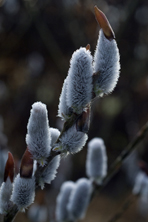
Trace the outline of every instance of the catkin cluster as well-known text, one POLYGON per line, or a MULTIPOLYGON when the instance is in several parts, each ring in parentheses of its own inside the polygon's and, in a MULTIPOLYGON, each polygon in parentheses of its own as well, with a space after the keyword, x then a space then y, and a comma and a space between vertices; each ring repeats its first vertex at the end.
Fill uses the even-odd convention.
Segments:
MULTIPOLYGON (((21 161, 19 173, 15 176, 14 167, 14 160, 11 153, 8 154, 8 158, 5 169, 4 181, 0 190, 0 213, 5 215, 12 211, 14 204, 20 212, 25 210, 30 204, 34 202, 36 186, 40 186, 43 190, 45 182, 49 184, 55 177, 59 166, 61 157, 70 154, 74 154, 82 150, 88 138, 87 132, 89 131, 91 103, 95 97, 101 97, 105 94, 111 93, 116 86, 119 76, 120 65, 119 60, 119 53, 114 34, 112 29, 105 15, 95 6, 95 14, 97 22, 101 26, 94 56, 91 53, 89 45, 80 48, 74 52, 70 61, 70 67, 67 76, 64 81, 59 101, 58 110, 58 115, 64 122, 63 130, 61 132, 57 129, 53 128, 49 126, 48 113, 46 105, 41 102, 35 102, 32 106, 27 127, 26 144, 27 147, 21 161)), ((88 205, 93 191, 93 184, 100 185, 107 172, 107 159, 104 142, 99 138, 94 138, 88 145, 88 154, 86 164, 86 173, 89 179, 84 178, 80 179, 75 183, 71 182, 67 182, 62 186, 61 191, 57 199, 56 217, 58 221, 75 221, 84 217, 88 205)))
POLYGON ((106 149, 103 140, 100 138, 94 138, 89 142, 86 163, 86 173, 88 177, 88 179, 86 178, 82 178, 75 182, 75 183, 71 181, 65 182, 62 186, 59 194, 57 198, 56 213, 56 219, 58 222, 71 221, 75 222, 76 221, 84 218, 84 217, 92 195, 96 185, 100 185, 107 174, 107 160, 106 149))

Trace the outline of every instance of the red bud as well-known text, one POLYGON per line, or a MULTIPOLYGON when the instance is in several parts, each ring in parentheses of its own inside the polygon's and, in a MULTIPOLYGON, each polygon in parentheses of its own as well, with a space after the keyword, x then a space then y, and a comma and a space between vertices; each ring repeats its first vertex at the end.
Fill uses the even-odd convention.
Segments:
POLYGON ((107 39, 111 40, 115 38, 115 35, 109 22, 104 13, 100 10, 99 10, 97 6, 94 7, 95 15, 96 19, 101 28, 102 28, 103 32, 107 39))
POLYGON ((87 44, 86 49, 86 50, 90 50, 90 44, 87 44))
POLYGON ((27 148, 23 156, 21 161, 20 172, 20 177, 29 178, 33 177, 32 176, 33 168, 33 159, 31 154, 28 149, 29 148, 27 148))
POLYGON ((90 107, 86 110, 88 111, 83 111, 82 113, 78 118, 76 122, 76 127, 77 131, 80 131, 86 133, 88 132, 90 124, 90 107))
POLYGON ((4 177, 4 181, 5 183, 8 177, 9 177, 12 183, 13 183, 14 173, 14 160, 13 156, 9 151, 8 153, 8 157, 5 168, 4 177))

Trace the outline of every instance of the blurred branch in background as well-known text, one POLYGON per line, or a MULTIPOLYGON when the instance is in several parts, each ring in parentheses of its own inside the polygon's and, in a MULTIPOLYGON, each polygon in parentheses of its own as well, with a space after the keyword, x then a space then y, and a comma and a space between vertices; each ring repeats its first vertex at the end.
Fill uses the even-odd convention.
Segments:
POLYGON ((28 0, 28 2, 25 1, 26 5, 25 3, 26 10, 28 14, 31 18, 31 19, 35 25, 39 35, 40 35, 41 39, 49 53, 50 56, 57 65, 57 67, 61 73, 65 73, 66 66, 66 62, 60 48, 54 38, 54 36, 53 36, 45 22, 42 19, 41 14, 39 8, 35 4, 34 7, 31 7, 28 0))
POLYGON ((116 212, 115 215, 109 220, 107 221, 110 222, 115 222, 121 219, 126 211, 130 208, 133 203, 135 203, 137 197, 136 197, 132 195, 128 198, 128 199, 120 208, 120 210, 117 210, 117 214, 116 212))
POLYGON ((130 143, 129 144, 122 152, 120 156, 118 156, 118 157, 115 161, 111 167, 109 172, 106 178, 105 177, 103 183, 104 185, 109 182, 107 181, 110 180, 117 171, 118 173, 118 171, 122 165, 124 160, 136 149, 139 143, 143 141, 143 140, 146 136, 148 132, 148 121, 141 129, 138 133, 134 140, 130 143))

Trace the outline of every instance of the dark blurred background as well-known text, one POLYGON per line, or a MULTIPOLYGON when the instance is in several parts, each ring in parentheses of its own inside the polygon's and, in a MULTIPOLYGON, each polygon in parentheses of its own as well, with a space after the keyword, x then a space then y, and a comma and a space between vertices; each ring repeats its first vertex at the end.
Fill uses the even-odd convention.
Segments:
MULTIPOLYGON (((25 138, 27 130, 26 127, 30 113, 31 105, 36 101, 40 101, 47 104, 50 126, 60 128, 61 123, 57 116, 57 111, 60 94, 63 82, 67 74, 69 67, 69 61, 73 52, 81 46, 85 47, 89 42, 93 55, 96 45, 99 28, 94 16, 94 12, 93 8, 96 4, 106 15, 115 33, 121 57, 121 74, 117 86, 112 94, 104 97, 94 102, 92 109, 91 124, 89 134, 89 140, 94 137, 103 137, 107 148, 109 167, 116 158, 127 145, 135 136, 139 129, 145 124, 148 119, 148 0, 109 0, 105 1, 101 0, 39 0, 0 0, 0 107, 2 139, 1 149, 9 149, 13 154, 17 163, 21 159, 26 147, 25 138)), ((55 199, 60 187, 61 183, 66 180, 73 180, 75 181, 81 177, 85 177, 85 161, 87 148, 85 148, 79 153, 62 160, 56 180, 43 191, 38 190, 36 198, 36 207, 29 212, 36 212, 39 205, 42 213, 41 222, 47 221, 42 216, 48 215, 48 221, 53 221, 55 199)), ((92 202, 84 221, 90 222, 107 221, 118 209, 131 192, 131 188, 126 180, 125 172, 120 171, 104 190, 101 195, 96 197, 92 202)), ((122 217, 120 221, 132 221, 136 222, 147 221, 147 218, 139 213, 136 200, 133 204, 122 217)), ((138 151, 139 157, 148 163, 148 141, 146 138, 140 145, 138 151)), ((34 220, 28 219, 28 214, 24 214, 20 213, 15 221, 39 221, 39 218, 34 220)))

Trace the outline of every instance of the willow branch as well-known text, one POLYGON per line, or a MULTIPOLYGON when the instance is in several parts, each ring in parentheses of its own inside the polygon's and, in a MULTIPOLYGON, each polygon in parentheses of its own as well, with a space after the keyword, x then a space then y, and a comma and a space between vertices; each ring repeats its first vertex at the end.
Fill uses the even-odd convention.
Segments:
POLYGON ((15 218, 18 212, 18 209, 16 205, 14 203, 11 209, 10 209, 8 213, 4 216, 4 222, 12 222, 15 218))
POLYGON ((109 220, 107 221, 110 222, 115 222, 119 220, 123 215, 130 207, 135 201, 136 200, 136 196, 132 196, 134 195, 130 196, 131 197, 127 199, 129 200, 126 200, 124 204, 122 206, 120 210, 121 211, 119 211, 109 220))
POLYGON ((111 167, 107 175, 103 180, 101 185, 98 186, 94 181, 94 187, 91 200, 92 200, 94 196, 102 190, 109 182, 113 177, 120 169, 123 163, 123 162, 126 158, 129 155, 136 149, 140 142, 142 142, 146 135, 147 135, 148 131, 148 121, 140 130, 137 134, 134 140, 128 144, 128 145, 117 158, 111 167))
MULTIPOLYGON (((54 152, 51 148, 50 156, 46 159, 47 163, 44 167, 37 165, 37 169, 35 173, 36 183, 36 189, 39 185, 39 179, 43 172, 51 161, 52 161, 55 156, 62 154, 62 153, 60 150, 59 152, 55 151, 54 152)), ((11 206, 9 211, 4 217, 4 222, 12 222, 16 216, 19 211, 16 205, 15 204, 11 204, 13 205, 11 206)), ((71 119, 66 122, 60 135, 60 137, 61 137, 63 133, 67 130, 76 122, 77 118, 77 116, 76 115, 72 115, 71 119)))
POLYGON ((128 144, 128 145, 117 158, 111 167, 111 169, 110 169, 108 174, 107 175, 104 179, 103 182, 103 186, 105 186, 110 180, 119 170, 121 167, 123 162, 129 154, 131 154, 132 151, 136 149, 140 142, 142 142, 146 135, 147 135, 148 131, 148 121, 140 130, 137 134, 134 140, 128 144))

